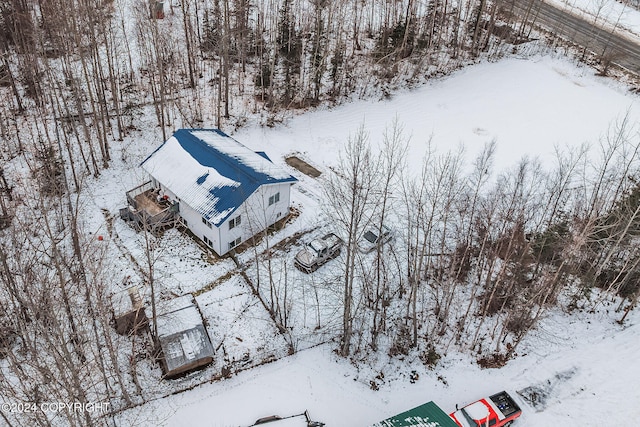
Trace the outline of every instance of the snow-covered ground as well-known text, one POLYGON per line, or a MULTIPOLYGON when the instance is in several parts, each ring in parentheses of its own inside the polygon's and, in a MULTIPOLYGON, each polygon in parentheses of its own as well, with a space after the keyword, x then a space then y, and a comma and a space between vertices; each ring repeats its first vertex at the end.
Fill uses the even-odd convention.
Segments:
MULTIPOLYGON (((426 369, 418 359, 377 363, 375 370, 355 366, 335 356, 329 343, 241 373, 229 379, 218 381, 132 409, 118 417, 119 425, 178 426, 247 426, 260 417, 276 414, 284 416, 309 411, 311 417, 337 427, 366 427, 374 422, 433 399, 447 410, 502 389, 513 391, 529 386, 546 384, 549 395, 545 409, 539 412, 523 403, 525 413, 517 425, 530 427, 567 426, 592 426, 624 423, 639 416, 640 391, 632 379, 640 377, 640 365, 636 361, 640 346, 639 313, 631 314, 623 327, 614 322, 621 314, 613 312, 614 303, 600 304, 595 312, 552 313, 519 349, 520 356, 499 370, 480 370, 471 357, 450 352, 432 372, 426 369), (370 389, 370 381, 375 379, 381 388, 376 392, 370 389), (420 377, 412 384, 409 376, 414 369, 420 377), (554 381, 557 375, 564 376, 564 381, 554 381)), ((337 154, 345 141, 363 122, 371 137, 371 143, 377 145, 385 128, 397 117, 411 141, 407 174, 418 171, 429 140, 438 151, 457 150, 464 144, 469 162, 487 141, 497 141, 496 171, 511 167, 523 156, 538 156, 544 165, 553 162, 555 149, 572 150, 586 142, 594 147, 612 125, 628 114, 632 124, 640 119, 638 97, 616 82, 593 76, 593 71, 559 59, 540 57, 512 59, 472 66, 415 90, 402 92, 385 101, 359 101, 344 106, 304 114, 274 128, 248 126, 232 136, 253 149, 266 151, 274 162, 284 165, 284 155, 296 153, 324 172, 337 164, 337 154)), ((215 347, 226 338, 228 358, 242 364, 242 354, 267 359, 270 353, 281 357, 285 343, 274 332, 262 307, 232 271, 233 266, 215 262, 209 267, 197 257, 197 247, 171 234, 167 237, 179 243, 181 256, 164 266, 184 286, 173 289, 174 294, 200 290, 224 272, 230 277, 198 296, 215 347)), ((300 180, 291 198, 301 210, 301 216, 279 236, 318 225, 319 182, 290 169, 300 180)), ((123 193, 136 179, 134 168, 124 168, 117 180, 106 175, 94 206, 112 211, 123 202, 123 193)), ((134 257, 140 246, 133 233, 116 223, 116 227, 134 257)), ((156 144, 146 138, 131 156, 142 156, 156 144)), ((217 365, 197 375, 205 379, 221 367, 217 365)), ((99 229, 99 209, 93 217, 99 229)), ((316 273, 332 269, 328 264, 316 273)), ((171 280, 162 284, 172 288, 171 280)))
MULTIPOLYGON (((567 61, 542 56, 482 64, 466 68, 445 79, 434 81, 418 89, 395 94, 392 99, 384 101, 358 101, 338 108, 313 112, 296 118, 278 128, 245 127, 232 136, 252 148, 267 150, 273 159, 294 152, 300 152, 322 171, 337 163, 336 154, 343 143, 362 123, 369 133, 372 144, 379 144, 384 131, 396 117, 411 140, 409 156, 411 170, 418 172, 430 141, 438 150, 457 150, 464 145, 469 162, 491 139, 498 143, 495 164, 501 169, 511 166, 526 155, 539 157, 543 163, 554 160, 556 147, 577 147, 583 143, 596 144, 614 122, 621 119, 629 112, 632 122, 640 118, 639 98, 626 94, 627 88, 611 80, 594 77, 592 68, 574 66, 567 61)), ((302 187, 313 179, 302 177, 302 187)))
POLYGON ((329 346, 312 349, 238 375, 228 380, 202 386, 190 391, 155 402, 127 413, 119 422, 127 426, 133 419, 139 425, 231 427, 251 425, 257 418, 274 414, 291 415, 308 410, 312 418, 335 427, 363 427, 433 399, 446 411, 453 411, 455 406, 503 389, 513 392, 528 386, 551 381, 547 388, 550 393, 545 409, 539 412, 519 399, 524 414, 514 426, 526 427, 622 425, 640 416, 640 389, 636 384, 640 374, 637 356, 640 351, 640 317, 636 314, 628 320, 628 328, 619 327, 604 311, 597 314, 575 314, 570 318, 563 314, 557 314, 547 319, 529 339, 523 348, 524 354, 501 369, 480 370, 471 359, 457 354, 448 356, 434 371, 427 371, 419 361, 398 366, 395 374, 377 391, 372 391, 367 384, 376 372, 361 372, 333 354, 329 346), (419 379, 413 384, 408 380, 411 369, 419 372, 419 379), (556 374, 565 374, 565 381, 554 381, 556 374))

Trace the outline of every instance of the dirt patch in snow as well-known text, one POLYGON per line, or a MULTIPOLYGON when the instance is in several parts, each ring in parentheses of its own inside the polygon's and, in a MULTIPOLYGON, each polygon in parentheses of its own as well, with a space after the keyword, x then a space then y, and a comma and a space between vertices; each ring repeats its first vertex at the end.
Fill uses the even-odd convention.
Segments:
POLYGON ((290 156, 285 158, 285 162, 290 166, 311 177, 316 178, 320 176, 321 172, 303 160, 295 156, 290 156))

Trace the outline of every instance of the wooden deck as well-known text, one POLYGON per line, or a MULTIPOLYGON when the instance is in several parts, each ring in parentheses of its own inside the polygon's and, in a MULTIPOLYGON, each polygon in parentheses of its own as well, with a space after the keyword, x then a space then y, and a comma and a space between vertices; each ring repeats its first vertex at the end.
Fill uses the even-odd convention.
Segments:
POLYGON ((164 210, 169 206, 166 202, 157 201, 155 192, 152 190, 148 190, 134 197, 138 210, 144 210, 150 216, 154 216, 160 213, 164 210))
POLYGON ((131 190, 126 193, 128 206, 120 209, 120 216, 123 220, 136 222, 138 228, 150 228, 155 230, 159 230, 174 226, 179 210, 179 205, 176 201, 172 201, 163 199, 158 199, 158 190, 153 187, 151 181, 148 181, 131 190))

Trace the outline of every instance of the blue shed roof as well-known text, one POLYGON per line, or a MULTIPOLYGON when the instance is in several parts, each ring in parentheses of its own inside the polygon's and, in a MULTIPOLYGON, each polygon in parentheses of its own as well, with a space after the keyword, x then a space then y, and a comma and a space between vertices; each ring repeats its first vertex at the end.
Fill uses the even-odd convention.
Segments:
POLYGON ((286 182, 296 182, 297 180, 280 167, 272 163, 264 152, 254 152, 218 129, 180 129, 140 164, 148 173, 185 203, 194 209, 213 224, 219 226, 252 194, 262 185, 286 182))

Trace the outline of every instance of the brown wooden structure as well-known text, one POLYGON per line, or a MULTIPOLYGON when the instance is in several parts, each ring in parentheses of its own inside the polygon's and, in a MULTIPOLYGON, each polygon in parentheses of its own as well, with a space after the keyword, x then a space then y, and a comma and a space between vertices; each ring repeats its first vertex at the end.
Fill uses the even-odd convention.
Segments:
POLYGON ((173 227, 175 224, 179 210, 179 204, 168 200, 168 198, 162 196, 159 189, 154 188, 150 180, 133 189, 128 191, 126 194, 128 206, 120 209, 120 216, 123 220, 134 222, 138 228, 153 231, 173 227))

